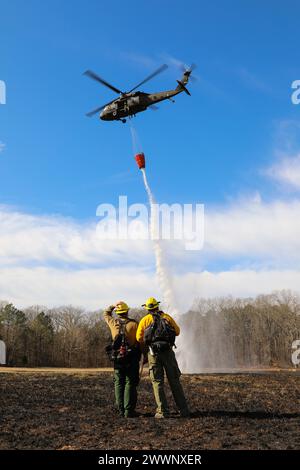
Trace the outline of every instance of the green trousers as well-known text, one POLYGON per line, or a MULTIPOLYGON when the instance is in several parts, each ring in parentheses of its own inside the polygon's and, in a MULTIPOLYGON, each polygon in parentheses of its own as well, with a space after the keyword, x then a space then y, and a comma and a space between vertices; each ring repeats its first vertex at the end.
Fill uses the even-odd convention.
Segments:
POLYGON ((137 400, 137 388, 139 381, 139 358, 134 358, 131 363, 125 366, 115 366, 114 373, 114 384, 116 405, 120 413, 121 414, 127 416, 134 411, 136 406, 137 400))
POLYGON ((149 372, 152 383, 155 398, 157 406, 157 413, 165 415, 169 414, 169 409, 164 388, 164 378, 166 373, 167 378, 176 404, 181 414, 185 416, 189 412, 186 400, 182 386, 180 382, 180 377, 181 373, 173 350, 172 349, 159 353, 153 356, 148 352, 149 372))

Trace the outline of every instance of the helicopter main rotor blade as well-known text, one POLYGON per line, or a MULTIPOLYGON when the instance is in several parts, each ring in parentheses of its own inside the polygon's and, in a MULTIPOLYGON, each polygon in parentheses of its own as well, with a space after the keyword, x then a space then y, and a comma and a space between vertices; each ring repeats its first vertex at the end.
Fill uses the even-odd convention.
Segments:
POLYGON ((91 117, 103 109, 106 106, 103 106, 99 107, 87 113, 86 114, 87 117, 91 117))
POLYGON ((123 92, 106 81, 99 76, 97 74, 90 70, 87 70, 84 74, 100 83, 109 88, 113 91, 118 94, 122 94, 123 92))
POLYGON ((113 100, 109 102, 104 105, 102 105, 102 106, 95 109, 87 113, 86 112, 86 116, 91 117, 103 109, 107 106, 115 101, 116 100, 113 100))
POLYGON ((137 85, 128 92, 129 93, 130 93, 138 88, 142 85, 147 82, 153 78, 157 75, 161 73, 169 67, 165 64, 160 67, 154 72, 149 76, 137 85))

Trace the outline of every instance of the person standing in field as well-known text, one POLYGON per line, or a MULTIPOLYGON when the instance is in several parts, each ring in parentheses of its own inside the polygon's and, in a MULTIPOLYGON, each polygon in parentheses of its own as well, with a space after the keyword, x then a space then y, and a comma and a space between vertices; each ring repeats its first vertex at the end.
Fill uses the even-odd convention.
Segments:
POLYGON ((165 372, 176 404, 179 410, 181 417, 189 417, 190 414, 182 386, 180 382, 180 376, 181 374, 173 349, 175 342, 175 337, 180 334, 180 328, 172 317, 159 309, 159 303, 155 298, 150 297, 143 306, 149 313, 141 319, 137 331, 136 337, 144 350, 148 349, 148 354, 149 372, 152 384, 157 407, 155 418, 165 418, 169 416, 169 408, 166 397, 164 387, 164 378, 165 372))
POLYGON ((120 416, 129 418, 138 416, 135 411, 137 400, 137 388, 139 381, 139 361, 141 356, 139 344, 136 339, 136 334, 138 326, 138 321, 128 317, 129 307, 125 302, 120 301, 113 305, 109 306, 104 312, 104 319, 110 329, 112 338, 112 343, 106 349, 108 354, 114 365, 114 386, 116 405, 120 416), (113 311, 117 315, 113 318, 113 311))

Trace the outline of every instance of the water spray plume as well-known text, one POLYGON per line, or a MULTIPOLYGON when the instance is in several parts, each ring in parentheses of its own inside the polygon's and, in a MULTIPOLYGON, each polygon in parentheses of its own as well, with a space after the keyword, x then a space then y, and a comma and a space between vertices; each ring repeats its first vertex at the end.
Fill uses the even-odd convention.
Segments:
MULTIPOLYGON (((176 298, 172 282, 172 277, 169 271, 167 262, 162 243, 159 237, 158 222, 159 213, 158 210, 158 206, 147 179, 145 167, 145 155, 141 150, 141 146, 136 131, 131 124, 130 128, 132 137, 132 143, 135 154, 135 158, 138 166, 142 173, 145 189, 147 193, 150 206, 150 233, 153 244, 155 259, 156 275, 158 283, 162 293, 162 299, 167 312, 169 313, 177 319, 180 315, 180 310, 176 298)), ((178 337, 177 344, 179 356, 178 358, 181 369, 187 372, 188 368, 189 358, 187 352, 188 346, 184 340, 185 335, 183 335, 178 337)))
POLYGON ((177 304, 171 280, 171 276, 168 270, 166 261, 161 244, 161 241, 158 237, 158 221, 157 206, 152 192, 147 179, 145 168, 141 168, 145 187, 149 200, 151 213, 150 216, 150 231, 153 244, 156 264, 156 273, 163 295, 163 300, 170 311, 175 316, 179 314, 179 311, 176 305, 177 304))
MULTIPOLYGON (((156 266, 156 274, 160 288, 161 288, 163 296, 163 301, 169 313, 177 320, 180 315, 180 311, 172 283, 172 277, 169 272, 165 255, 162 246, 162 242, 159 238, 158 229, 158 220, 157 205, 154 197, 148 182, 145 169, 141 169, 146 192, 147 192, 151 210, 150 225, 151 238, 153 243, 156 266)), ((184 339, 188 338, 184 335, 180 335, 177 341, 178 353, 178 358, 181 369, 185 371, 189 371, 189 361, 191 358, 190 347, 184 339)))
POLYGON ((145 188, 148 196, 150 207, 150 232, 153 243, 155 257, 156 273, 159 285, 162 291, 164 304, 170 311, 175 316, 179 314, 170 275, 168 271, 167 265, 158 231, 158 222, 157 205, 147 179, 145 167, 145 156, 141 149, 141 145, 136 131, 131 122, 130 127, 131 132, 133 149, 135 153, 135 158, 138 166, 142 173, 145 188))

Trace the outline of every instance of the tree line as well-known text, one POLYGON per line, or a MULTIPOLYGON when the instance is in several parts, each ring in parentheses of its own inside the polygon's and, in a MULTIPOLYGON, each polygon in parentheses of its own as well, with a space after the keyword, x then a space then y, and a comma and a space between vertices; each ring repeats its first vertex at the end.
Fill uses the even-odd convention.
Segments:
POLYGON ((267 295, 261 295, 253 299, 235 299, 230 297, 213 299, 199 299, 195 301, 193 307, 183 318, 183 328, 185 332, 182 345, 187 351, 184 358, 188 364, 188 371, 194 371, 208 369, 221 369, 261 367, 292 367, 292 345, 294 341, 300 339, 300 300, 299 296, 289 291, 282 291, 267 295))
MULTIPOLYGON (((178 349, 179 357, 188 363, 188 370, 196 372, 206 368, 265 367, 277 365, 283 367, 291 367, 291 346, 293 341, 300 338, 300 298, 287 290, 269 295, 259 296, 254 299, 234 299, 230 297, 211 299, 197 299, 190 310, 179 318, 182 333, 178 349)), ((83 309, 72 306, 64 306, 52 309, 36 306, 20 310, 10 303, 0 301, 0 338, 6 343, 7 353, 7 366, 46 367, 105 367, 111 365, 106 356, 105 347, 110 341, 109 329, 103 320, 103 310, 88 312, 83 309)), ((130 316, 139 319, 145 314, 141 309, 130 309, 130 316)))

